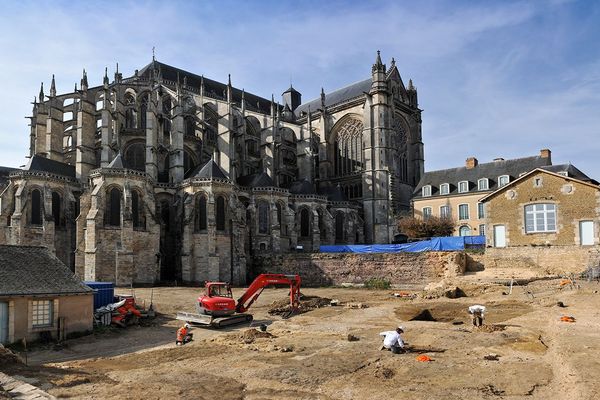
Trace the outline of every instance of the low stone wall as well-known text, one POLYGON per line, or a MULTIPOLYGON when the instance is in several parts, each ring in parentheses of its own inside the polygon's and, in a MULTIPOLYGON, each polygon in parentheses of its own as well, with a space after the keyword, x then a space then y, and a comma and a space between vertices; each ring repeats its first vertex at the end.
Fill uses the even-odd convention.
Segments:
POLYGON ((584 271, 590 266, 599 264, 600 260, 600 248, 597 246, 592 247, 570 246, 526 246, 522 247, 492 248, 486 248, 485 253, 481 260, 486 269, 493 268, 522 268, 536 270, 546 274, 560 274, 579 273, 584 271))
POLYGON ((421 253, 382 253, 370 254, 348 253, 314 253, 306 254, 298 253, 275 256, 257 256, 253 257, 251 278, 261 273, 273 273, 300 274, 303 286, 319 286, 340 285, 344 283, 362 284, 371 279, 376 278, 386 279, 395 285, 408 285, 421 287, 444 278, 463 274, 466 267, 466 255, 461 252, 425 252, 421 253))

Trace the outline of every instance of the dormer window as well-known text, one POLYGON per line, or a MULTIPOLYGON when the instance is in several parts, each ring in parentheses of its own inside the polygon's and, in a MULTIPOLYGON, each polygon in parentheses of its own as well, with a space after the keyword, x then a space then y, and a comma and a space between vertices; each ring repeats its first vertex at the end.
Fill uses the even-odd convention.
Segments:
POLYGON ((507 185, 509 182, 509 176, 507 175, 503 175, 498 177, 498 187, 501 187, 507 185))
POLYGON ((561 171, 559 172, 558 173, 558 174, 563 176, 567 177, 569 176, 568 171, 561 171))
POLYGON ((482 178, 478 180, 478 190, 488 190, 489 188, 489 182, 488 178, 482 178))
POLYGON ((447 183, 445 183, 440 185, 440 195, 448 195, 450 191, 449 188, 449 184, 447 183))
POLYGON ((460 181, 458 185, 459 193, 465 193, 469 191, 469 182, 467 181, 460 181))
POLYGON ((422 197, 430 197, 432 192, 431 187, 431 185, 427 185, 422 187, 422 197))

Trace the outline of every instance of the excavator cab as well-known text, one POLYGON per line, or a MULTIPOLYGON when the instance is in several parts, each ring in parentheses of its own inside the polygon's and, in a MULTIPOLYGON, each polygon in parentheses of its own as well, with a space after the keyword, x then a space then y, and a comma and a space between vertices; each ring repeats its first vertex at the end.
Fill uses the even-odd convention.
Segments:
POLYGON ((236 310, 235 300, 233 298, 231 287, 228 283, 220 282, 206 282, 205 287, 205 293, 198 298, 196 305, 196 311, 200 314, 215 316, 227 316, 233 314, 236 310))

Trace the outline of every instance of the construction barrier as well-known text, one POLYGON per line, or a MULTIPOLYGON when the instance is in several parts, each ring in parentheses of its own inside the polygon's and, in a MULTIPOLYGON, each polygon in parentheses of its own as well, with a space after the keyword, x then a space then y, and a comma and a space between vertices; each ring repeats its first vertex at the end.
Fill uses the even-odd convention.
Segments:
POLYGON ((320 246, 320 251, 324 253, 388 253, 411 252, 436 251, 461 251, 466 248, 485 247, 485 236, 459 236, 457 237, 438 237, 427 240, 417 242, 401 244, 385 244, 363 245, 326 245, 320 246))

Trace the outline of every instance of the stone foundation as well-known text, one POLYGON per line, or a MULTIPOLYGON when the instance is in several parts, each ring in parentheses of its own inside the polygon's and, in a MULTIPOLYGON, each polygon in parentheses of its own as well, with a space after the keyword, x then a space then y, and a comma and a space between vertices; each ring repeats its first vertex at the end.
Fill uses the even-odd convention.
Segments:
POLYGON ((252 265, 251 278, 261 273, 274 273, 297 274, 301 276, 303 286, 317 286, 340 285, 344 283, 362 284, 371 279, 376 278, 388 280, 394 285, 406 285, 423 287, 429 283, 445 278, 464 274, 466 266, 466 255, 461 252, 425 252, 421 253, 385 253, 371 254, 337 253, 286 254, 277 256, 254 257, 252 265))

